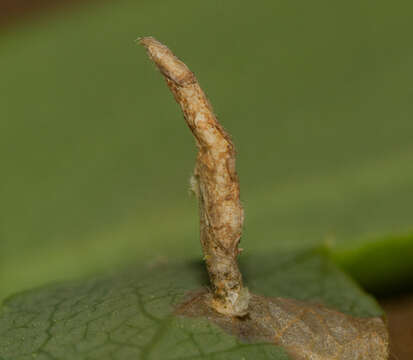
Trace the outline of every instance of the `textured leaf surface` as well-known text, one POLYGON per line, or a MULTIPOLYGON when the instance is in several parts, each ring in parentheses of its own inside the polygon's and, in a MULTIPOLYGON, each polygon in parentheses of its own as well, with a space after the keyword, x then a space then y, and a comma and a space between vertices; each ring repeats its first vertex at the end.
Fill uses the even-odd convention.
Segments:
POLYGON ((247 317, 241 318, 229 318, 212 310, 210 304, 212 296, 209 292, 198 292, 178 308, 178 313, 191 317, 204 317, 215 323, 228 332, 236 335, 245 341, 255 342, 262 341, 282 346, 293 359, 300 360, 352 360, 356 359, 371 360, 388 360, 388 335, 385 323, 382 318, 356 318, 331 309, 319 304, 310 303, 293 299, 268 297, 252 294, 250 300, 250 310, 247 317))
MULTIPOLYGON (((207 283, 202 263, 188 263, 181 265, 174 263, 152 264, 132 269, 122 274, 115 274, 89 280, 55 285, 19 294, 7 300, 0 316, 0 360, 51 359, 169 359, 288 359, 283 349, 269 344, 248 344, 233 336, 229 335, 214 324, 203 319, 191 319, 176 316, 172 314, 177 304, 182 302, 189 290, 199 289, 207 283)), ((366 295, 317 251, 309 250, 296 253, 279 252, 280 260, 275 264, 271 255, 244 258, 243 270, 252 291, 265 295, 289 297, 321 303, 355 316, 368 317, 381 316, 381 311, 373 299, 366 295)))

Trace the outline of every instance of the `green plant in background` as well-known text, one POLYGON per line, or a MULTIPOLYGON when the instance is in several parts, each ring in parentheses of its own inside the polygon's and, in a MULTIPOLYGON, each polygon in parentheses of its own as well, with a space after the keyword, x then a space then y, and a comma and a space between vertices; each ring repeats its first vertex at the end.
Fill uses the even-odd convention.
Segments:
POLYGON ((234 1, 182 2, 172 9, 164 2, 143 2, 121 1, 14 28, 1 35, 0 136, 2 175, 0 182, 0 298, 52 281, 71 279, 133 263, 144 263, 127 272, 72 282, 18 295, 4 302, 1 319, 0 356, 7 359, 13 354, 62 357, 131 358, 142 351, 149 358, 163 357, 159 353, 182 358, 182 350, 187 357, 238 358, 274 353, 284 356, 278 347, 240 344, 211 324, 171 318, 167 304, 178 304, 185 291, 207 284, 198 266, 187 261, 199 257, 194 203, 186 199, 184 186, 193 162, 190 138, 176 125, 181 119, 171 98, 165 95, 155 73, 147 70, 131 41, 137 33, 153 33, 167 42, 196 68, 203 86, 213 94, 214 107, 239 146, 239 169, 242 181, 242 196, 247 215, 245 237, 248 251, 241 258, 249 290, 268 296, 280 296, 320 302, 355 316, 380 316, 378 306, 332 265, 328 257, 342 265, 366 287, 386 294, 395 283, 399 289, 411 284, 411 214, 413 176, 411 139, 412 123, 410 48, 409 44, 411 4, 390 7, 387 2, 331 4, 321 1, 305 4, 265 1, 249 6, 234 1), (150 289, 141 292, 149 274, 158 284, 159 295, 150 289), (210 344, 200 349, 196 333, 210 344), (166 274, 177 280, 172 286, 166 274), (185 331, 192 325, 197 331, 185 331))

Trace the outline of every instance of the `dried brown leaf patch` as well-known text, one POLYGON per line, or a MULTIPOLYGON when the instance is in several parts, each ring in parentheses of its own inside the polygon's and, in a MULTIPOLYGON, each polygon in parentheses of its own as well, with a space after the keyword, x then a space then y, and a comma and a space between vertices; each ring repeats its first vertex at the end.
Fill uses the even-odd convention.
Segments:
POLYGON ((278 297, 274 298, 251 294, 248 315, 243 317, 233 317, 224 315, 217 312, 210 306, 212 296, 207 290, 202 290, 188 296, 187 300, 176 309, 176 314, 187 317, 203 317, 217 325, 226 332, 236 336, 246 343, 267 342, 284 347, 292 359, 299 360, 362 360, 384 360, 388 358, 388 336, 385 323, 381 317, 369 318, 359 318, 339 312, 322 305, 297 300, 278 297))

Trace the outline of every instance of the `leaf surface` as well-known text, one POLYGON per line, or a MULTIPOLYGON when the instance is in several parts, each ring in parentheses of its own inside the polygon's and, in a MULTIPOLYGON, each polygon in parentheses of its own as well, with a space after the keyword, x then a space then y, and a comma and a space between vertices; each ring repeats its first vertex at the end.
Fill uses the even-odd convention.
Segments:
MULTIPOLYGON (((412 228, 413 180, 411 133, 413 125, 411 47, 405 45, 410 43, 412 4, 407 2, 390 8, 385 0, 369 4, 353 0, 336 5, 317 0, 307 4, 267 0, 241 5, 238 0, 197 2, 186 0, 167 10, 163 1, 124 1, 85 8, 21 25, 1 33, 0 132, 0 200, 0 298, 47 282, 80 276, 125 263, 134 263, 161 255, 186 261, 199 254, 195 203, 185 199, 187 179, 194 163, 193 144, 174 102, 153 70, 149 72, 145 57, 132 44, 137 35, 153 34, 172 46, 192 67, 210 96, 223 125, 233 133, 240 157, 238 164, 247 219, 243 244, 247 253, 263 251, 272 256, 244 259, 248 284, 256 293, 322 302, 355 316, 377 316, 379 311, 374 303, 317 256, 299 266, 300 277, 290 265, 299 262, 291 250, 328 240, 337 250, 333 256, 367 286, 382 288, 398 279, 403 283, 413 273, 412 262, 407 260, 412 241, 387 241, 384 247, 364 247, 364 239, 385 234, 409 232, 412 228)), ((39 290, 12 298, 2 309, 0 358, 32 358, 32 353, 43 359, 65 344, 65 357, 79 356, 84 348, 97 358, 107 339, 85 334, 85 326, 70 328, 71 319, 84 318, 107 299, 116 303, 115 292, 121 293, 129 280, 139 285, 147 269, 125 275, 39 290), (61 318, 53 317, 54 300, 68 306, 60 310, 61 318), (73 297, 86 306, 70 305, 73 297), (47 341, 51 331, 57 334, 47 341)), ((227 354, 241 345, 208 323, 205 327, 225 341, 227 354)), ((208 282, 193 278, 176 291, 181 295, 208 282)), ((242 351, 265 351, 277 351, 273 346, 246 346, 242 351)), ((146 344, 159 338, 144 334, 146 344)), ((138 306, 135 299, 119 307, 138 306)), ((138 307, 129 319, 142 316, 138 307)), ((159 307, 170 310, 170 299, 159 307)), ((177 277, 184 278, 191 265, 177 277)), ((181 320, 189 327, 195 320, 181 320)), ((159 289, 165 289, 165 283, 159 280, 159 289)), ((123 332, 130 334, 124 325, 119 325, 123 332)))
MULTIPOLYGON (((188 297, 188 292, 199 289, 206 285, 206 275, 203 270, 203 264, 194 262, 183 264, 166 262, 131 268, 127 272, 108 275, 88 280, 54 285, 19 294, 6 301, 0 317, 0 359, 9 360, 42 359, 165 359, 169 360, 186 359, 289 359, 283 348, 261 341, 248 342, 234 335, 229 334, 212 322, 200 317, 191 318, 174 315, 175 309, 188 297)), ((319 303, 357 317, 377 317, 383 314, 373 299, 365 294, 350 280, 332 265, 318 250, 308 250, 294 253, 280 253, 282 260, 273 265, 271 256, 266 255, 244 258, 243 269, 251 291, 265 295, 278 296, 319 303)))

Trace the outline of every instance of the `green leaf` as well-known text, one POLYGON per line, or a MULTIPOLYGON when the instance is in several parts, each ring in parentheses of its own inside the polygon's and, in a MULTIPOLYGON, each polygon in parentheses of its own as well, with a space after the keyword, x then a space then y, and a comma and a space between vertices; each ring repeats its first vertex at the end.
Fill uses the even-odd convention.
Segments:
MULTIPOLYGON (((281 347, 263 343, 246 343, 224 331, 212 323, 202 318, 186 318, 173 315, 174 308, 185 299, 189 291, 198 289, 208 283, 202 262, 185 263, 161 262, 132 268, 125 272, 98 277, 88 280, 53 285, 16 295, 5 302, 0 319, 0 359, 8 360, 45 359, 167 359, 289 359, 281 347)), ((332 265, 318 249, 296 252, 279 252, 279 261, 273 262, 273 255, 250 256, 243 259, 243 271, 251 291, 265 295, 288 297, 322 303, 345 313, 360 317, 381 317, 382 312, 373 299, 365 294, 350 280, 332 265)))
POLYGON ((351 246, 343 244, 333 249, 331 254, 334 261, 340 265, 347 272, 363 286, 376 294, 386 295, 388 293, 411 289, 413 284, 413 273, 412 269, 413 249, 413 234, 407 234, 405 235, 392 235, 381 237, 375 237, 371 239, 363 239, 358 242, 351 243, 351 246))
MULTIPOLYGON (((243 244, 246 253, 265 252, 271 256, 246 260, 248 284, 263 295, 318 299, 354 315, 379 315, 375 305, 326 264, 326 273, 333 272, 341 280, 328 282, 328 292, 314 271, 302 268, 295 282, 281 280, 283 272, 295 272, 284 262, 291 250, 329 240, 335 258, 368 286, 384 289, 395 281, 403 285, 413 270, 411 261, 402 261, 412 241, 387 241, 385 250, 362 244, 368 239, 381 239, 382 234, 407 233, 412 230, 413 179, 411 135, 413 131, 411 89, 413 72, 410 61, 413 51, 410 46, 412 2, 389 7, 387 1, 364 3, 354 0, 331 4, 321 0, 304 3, 265 0, 242 4, 238 0, 182 1, 169 8, 161 1, 119 1, 85 8, 51 17, 37 19, 1 32, 0 129, 0 298, 50 281, 77 277, 125 264, 159 256, 185 261, 200 255, 195 204, 185 199, 187 179, 193 165, 193 144, 175 104, 156 73, 148 70, 147 58, 132 43, 138 35, 152 34, 164 41, 187 61, 205 87, 224 126, 232 133, 240 156, 238 166, 247 218, 243 244), (390 251, 391 261, 382 255, 390 251)), ((32 303, 34 295, 49 299, 51 289, 32 292, 10 299, 2 310, 2 329, 15 329, 1 335, 1 360, 7 360, 11 336, 21 340, 17 353, 30 346, 36 354, 35 334, 38 323, 17 320, 22 307, 37 312, 51 303, 32 303)), ((73 296, 87 284, 73 283, 72 291, 65 285, 56 287, 56 294, 73 296)), ((108 289, 121 281, 116 277, 98 282, 108 289)), ((140 283, 143 270, 125 276, 140 283)), ((185 289, 207 283, 203 281, 186 282, 185 289)), ((42 320, 46 329, 50 322, 42 320)))

